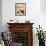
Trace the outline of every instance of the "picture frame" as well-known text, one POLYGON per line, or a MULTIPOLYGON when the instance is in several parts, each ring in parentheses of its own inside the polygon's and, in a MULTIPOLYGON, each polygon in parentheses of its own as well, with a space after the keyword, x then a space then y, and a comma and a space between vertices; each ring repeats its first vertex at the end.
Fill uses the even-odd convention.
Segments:
POLYGON ((15 6, 15 15, 18 16, 26 16, 26 3, 16 3, 15 6))

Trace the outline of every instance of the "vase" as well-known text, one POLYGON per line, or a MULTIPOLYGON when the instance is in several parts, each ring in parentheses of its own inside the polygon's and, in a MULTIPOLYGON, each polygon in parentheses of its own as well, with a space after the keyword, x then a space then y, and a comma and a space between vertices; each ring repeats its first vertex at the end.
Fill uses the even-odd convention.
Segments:
POLYGON ((41 40, 39 40, 39 46, 45 46, 45 41, 41 40))

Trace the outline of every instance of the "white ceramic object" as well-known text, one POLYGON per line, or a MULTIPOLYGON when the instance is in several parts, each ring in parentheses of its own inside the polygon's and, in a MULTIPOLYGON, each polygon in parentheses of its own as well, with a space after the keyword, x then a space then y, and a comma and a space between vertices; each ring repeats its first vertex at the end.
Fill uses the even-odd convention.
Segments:
POLYGON ((12 18, 9 22, 8 20, 8 23, 18 23, 20 22, 16 19, 13 20, 12 18))

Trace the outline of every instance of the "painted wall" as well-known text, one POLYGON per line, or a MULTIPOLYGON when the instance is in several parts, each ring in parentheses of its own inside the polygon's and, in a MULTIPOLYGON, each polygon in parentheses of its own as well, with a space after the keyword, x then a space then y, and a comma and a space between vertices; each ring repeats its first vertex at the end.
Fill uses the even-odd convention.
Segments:
POLYGON ((39 19, 40 11, 40 0, 39 1, 37 0, 33 1, 35 0, 23 0, 24 3, 26 3, 26 16, 16 16, 15 13, 15 3, 21 2, 21 0, 2 0, 2 22, 4 27, 5 25, 4 29, 4 31, 8 29, 5 28, 7 26, 5 26, 7 22, 11 19, 16 19, 20 21, 18 22, 23 22, 27 19, 31 20, 29 21, 35 23, 39 23, 39 21, 40 17, 39 19))
POLYGON ((40 8, 41 12, 45 14, 46 12, 46 0, 40 0, 40 8))
POLYGON ((45 26, 46 28, 46 21, 45 23, 46 17, 46 15, 40 11, 42 11, 41 8, 44 7, 39 5, 41 4, 42 6, 43 3, 42 4, 40 0, 2 0, 2 23, 3 29, 1 30, 6 31, 8 30, 8 27, 7 22, 12 19, 16 19, 20 22, 25 22, 25 20, 30 20, 31 23, 34 23, 33 28, 33 44, 34 46, 38 46, 38 40, 36 36, 36 26, 37 28, 40 23, 41 25, 42 26, 44 30, 46 30, 45 26), (15 3, 19 3, 19 2, 23 3, 22 2, 26 3, 26 16, 16 16, 15 13, 15 3))
POLYGON ((2 31, 2 0, 0 0, 0 31, 2 31))

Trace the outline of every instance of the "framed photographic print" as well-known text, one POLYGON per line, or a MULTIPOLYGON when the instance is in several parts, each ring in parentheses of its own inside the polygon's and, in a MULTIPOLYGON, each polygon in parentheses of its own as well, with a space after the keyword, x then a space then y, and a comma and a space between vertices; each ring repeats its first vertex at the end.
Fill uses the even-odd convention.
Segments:
POLYGON ((15 15, 18 16, 26 16, 26 3, 16 3, 15 6, 15 15))

